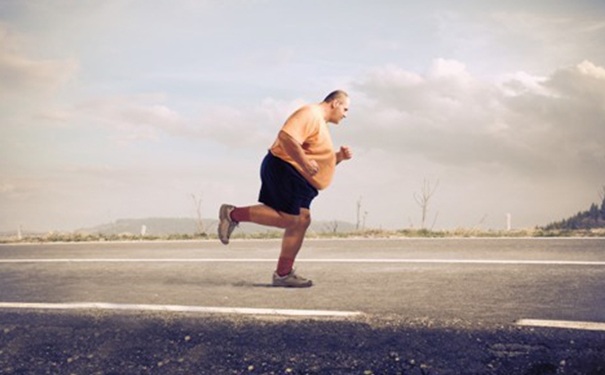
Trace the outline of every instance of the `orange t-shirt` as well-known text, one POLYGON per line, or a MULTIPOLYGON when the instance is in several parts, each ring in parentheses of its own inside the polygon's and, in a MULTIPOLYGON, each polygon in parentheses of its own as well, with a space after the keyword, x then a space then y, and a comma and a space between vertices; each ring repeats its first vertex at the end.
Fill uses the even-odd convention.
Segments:
POLYGON ((275 140, 270 150, 273 155, 293 165, 309 183, 319 190, 326 188, 331 182, 334 174, 336 163, 336 156, 329 131, 328 125, 323 117, 323 113, 319 105, 315 104, 302 107, 292 114, 286 121, 281 130, 286 133, 301 144, 305 154, 309 158, 316 161, 319 167, 318 173, 312 176, 305 172, 302 167, 289 156, 284 150, 280 143, 279 138, 275 140))

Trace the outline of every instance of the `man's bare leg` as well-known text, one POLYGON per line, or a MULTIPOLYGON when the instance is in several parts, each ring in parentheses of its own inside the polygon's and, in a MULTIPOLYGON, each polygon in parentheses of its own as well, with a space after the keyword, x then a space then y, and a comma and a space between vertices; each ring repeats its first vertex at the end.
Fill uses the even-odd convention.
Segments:
POLYGON ((227 204, 223 204, 220 208, 219 213, 218 236, 223 244, 228 244, 232 232, 239 222, 251 222, 262 225, 275 227, 284 229, 296 225, 299 219, 299 215, 294 215, 283 213, 263 204, 243 207, 237 207, 227 204))
POLYGON ((285 229, 282 241, 282 247, 280 257, 286 257, 294 259, 297 255, 302 245, 306 231, 311 223, 310 210, 302 208, 299 215, 293 215, 284 213, 262 204, 248 207, 249 211, 249 221, 257 224, 285 229))
POLYGON ((285 229, 282 241, 282 246, 277 266, 277 270, 274 274, 273 281, 273 286, 300 287, 308 287, 312 286, 312 281, 296 275, 293 269, 294 262, 302 246, 306 232, 311 222, 310 213, 308 209, 301 209, 301 212, 296 223, 286 228, 285 229))
POLYGON ((306 232, 311 222, 310 210, 302 208, 300 214, 295 222, 290 226, 285 228, 285 231, 283 236, 280 257, 286 257, 295 259, 302 246, 306 232))
POLYGON ((249 209, 249 221, 257 224, 285 229, 286 228, 296 225, 299 220, 299 215, 294 215, 283 213, 263 204, 246 207, 249 209))
POLYGON ((276 227, 285 229, 283 237, 280 258, 288 258, 294 260, 302 246, 306 232, 311 222, 310 210, 302 208, 299 215, 294 215, 283 213, 265 205, 262 204, 249 207, 249 221, 261 225, 276 227))
POLYGON ((274 277, 274 285, 283 286, 295 286, 302 287, 311 286, 312 282, 296 275, 292 272, 294 262, 302 246, 306 232, 311 222, 310 210, 302 208, 299 215, 293 215, 278 211, 270 207, 263 204, 253 206, 234 208, 232 220, 236 221, 251 222, 262 225, 275 227, 284 229, 281 249, 276 271, 274 277))

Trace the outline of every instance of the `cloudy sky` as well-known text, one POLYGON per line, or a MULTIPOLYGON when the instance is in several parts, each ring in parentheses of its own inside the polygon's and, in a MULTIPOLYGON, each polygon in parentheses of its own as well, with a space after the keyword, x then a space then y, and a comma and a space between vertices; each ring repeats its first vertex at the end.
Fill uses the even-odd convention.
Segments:
POLYGON ((320 101, 331 89, 348 89, 352 100, 348 119, 331 129, 335 145, 347 144, 354 150, 354 159, 339 166, 334 183, 313 202, 313 217, 318 220, 344 220, 355 223, 358 201, 366 215, 366 227, 390 229, 421 226, 421 210, 414 198, 426 183, 434 188, 426 225, 435 229, 474 228, 504 229, 508 212, 515 228, 532 227, 565 218, 596 203, 605 180, 605 5, 602 0, 463 1, 259 0, 103 0, 0 0, 0 230, 71 230, 124 218, 196 216, 192 194, 202 198, 203 216, 214 217, 222 201, 244 206, 256 202, 259 187, 258 166, 286 117, 301 104, 320 101))

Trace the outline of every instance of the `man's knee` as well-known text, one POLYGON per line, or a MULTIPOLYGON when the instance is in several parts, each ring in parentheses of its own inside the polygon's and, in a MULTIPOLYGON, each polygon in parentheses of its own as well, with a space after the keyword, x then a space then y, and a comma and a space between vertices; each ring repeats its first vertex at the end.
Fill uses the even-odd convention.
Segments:
POLYGON ((301 228, 306 230, 310 225, 311 223, 311 216, 309 210, 305 209, 302 209, 299 216, 298 217, 298 221, 297 226, 301 228))
POLYGON ((311 218, 309 210, 301 210, 300 215, 283 215, 284 219, 284 226, 287 228, 293 228, 291 229, 297 228, 306 230, 310 226, 311 222, 311 218))

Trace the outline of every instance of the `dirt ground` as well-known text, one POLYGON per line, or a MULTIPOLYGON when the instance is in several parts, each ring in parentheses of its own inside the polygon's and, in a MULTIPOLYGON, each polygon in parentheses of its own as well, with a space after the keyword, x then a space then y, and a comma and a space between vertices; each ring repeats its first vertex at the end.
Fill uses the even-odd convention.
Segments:
POLYGON ((390 319, 320 320, 273 318, 198 316, 183 314, 104 313, 22 312, 0 311, 0 374, 312 374, 404 374, 408 375, 467 374, 605 374, 605 332, 542 329, 510 326, 474 327, 461 322, 405 321, 390 319))

